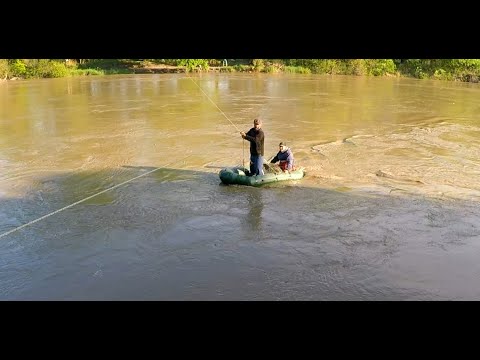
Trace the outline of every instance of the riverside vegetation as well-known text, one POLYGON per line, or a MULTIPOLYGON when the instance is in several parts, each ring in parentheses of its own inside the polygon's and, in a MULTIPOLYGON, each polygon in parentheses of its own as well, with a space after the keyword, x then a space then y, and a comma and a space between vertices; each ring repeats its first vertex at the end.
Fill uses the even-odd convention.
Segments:
POLYGON ((51 78, 73 76, 85 76, 119 74, 181 72, 252 72, 275 73, 319 74, 342 75, 412 77, 422 79, 432 79, 467 82, 480 82, 480 59, 0 59, 0 80, 11 80, 37 78, 51 78))

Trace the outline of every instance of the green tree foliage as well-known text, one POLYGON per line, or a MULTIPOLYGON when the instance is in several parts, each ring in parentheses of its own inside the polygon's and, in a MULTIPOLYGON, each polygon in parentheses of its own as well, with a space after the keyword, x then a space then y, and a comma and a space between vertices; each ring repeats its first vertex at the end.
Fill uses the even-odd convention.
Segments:
POLYGON ((265 63, 263 59, 253 59, 252 62, 253 70, 257 72, 262 72, 265 68, 265 63))
POLYGON ((375 76, 381 76, 395 74, 396 70, 396 66, 392 59, 371 59, 365 61, 366 65, 367 74, 375 76))
POLYGON ((12 76, 19 77, 24 77, 27 71, 26 66, 26 65, 22 60, 18 59, 11 59, 9 62, 10 72, 12 76))
POLYGON ((344 60, 344 73, 347 75, 355 75, 359 76, 363 75, 367 75, 368 71, 366 63, 367 62, 363 59, 346 59, 348 60, 344 60))
POLYGON ((191 71, 196 69, 201 70, 208 70, 209 66, 208 60, 206 59, 182 59, 179 61, 177 66, 184 66, 186 69, 186 71, 191 71))
POLYGON ((69 72, 64 63, 57 61, 53 61, 46 59, 40 59, 37 61, 28 63, 26 70, 28 77, 39 77, 50 78, 63 77, 68 76, 69 72))

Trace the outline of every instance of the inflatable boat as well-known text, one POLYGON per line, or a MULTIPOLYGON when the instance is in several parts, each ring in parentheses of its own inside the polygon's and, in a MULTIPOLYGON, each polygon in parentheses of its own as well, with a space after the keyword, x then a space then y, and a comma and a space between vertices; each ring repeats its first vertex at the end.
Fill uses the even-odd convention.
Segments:
POLYGON ((242 166, 235 166, 233 167, 228 167, 220 170, 219 175, 221 182, 225 184, 233 184, 253 186, 259 186, 283 181, 296 180, 300 180, 306 175, 303 167, 289 173, 285 173, 280 171, 276 172, 266 172, 264 175, 250 176, 249 170, 242 166))

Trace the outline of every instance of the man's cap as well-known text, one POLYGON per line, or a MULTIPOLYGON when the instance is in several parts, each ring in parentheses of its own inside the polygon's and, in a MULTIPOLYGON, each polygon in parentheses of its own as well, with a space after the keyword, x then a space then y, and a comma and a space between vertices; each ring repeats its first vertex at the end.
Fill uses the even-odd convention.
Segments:
POLYGON ((255 126, 257 124, 262 124, 262 123, 261 119, 256 118, 255 120, 254 118, 254 122, 255 126))
POLYGON ((283 141, 279 143, 279 146, 287 146, 286 142, 283 141))

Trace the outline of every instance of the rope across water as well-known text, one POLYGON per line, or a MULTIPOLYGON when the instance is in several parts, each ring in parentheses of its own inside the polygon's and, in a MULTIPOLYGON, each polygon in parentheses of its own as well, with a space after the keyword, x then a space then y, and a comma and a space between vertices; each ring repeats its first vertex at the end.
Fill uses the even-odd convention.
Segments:
MULTIPOLYGON (((17 227, 4 233, 0 234, 0 238, 1 238, 24 228, 42 220, 74 206, 101 194, 119 187, 132 181, 152 173, 176 162, 178 162, 174 161, 140 175, 128 180, 99 192, 69 205, 48 214, 27 223, 17 227)), ((179 161, 182 161, 191 156, 193 154, 189 154, 189 155, 183 158, 179 161)))

